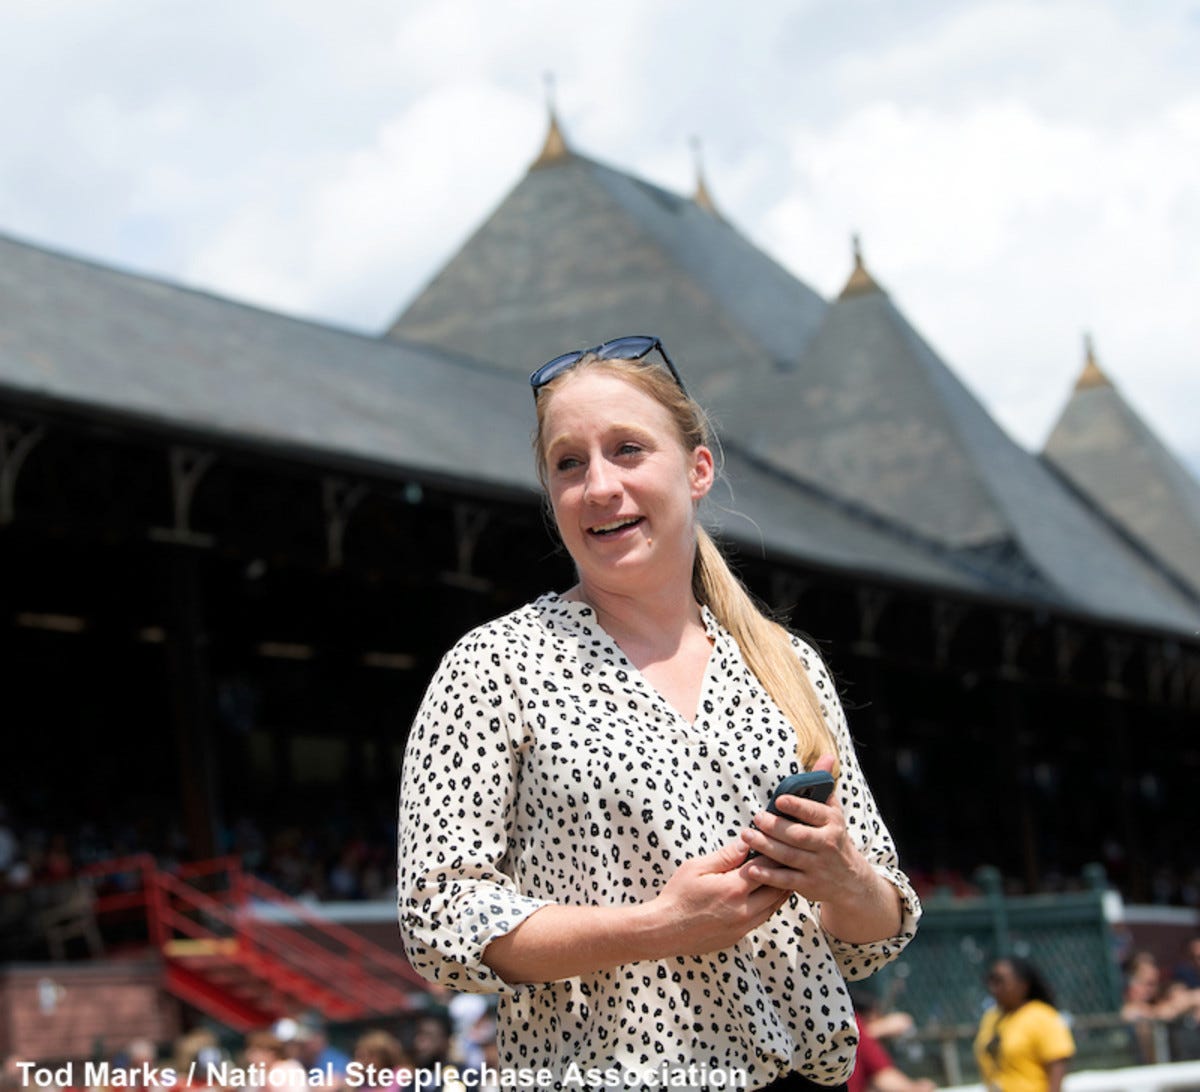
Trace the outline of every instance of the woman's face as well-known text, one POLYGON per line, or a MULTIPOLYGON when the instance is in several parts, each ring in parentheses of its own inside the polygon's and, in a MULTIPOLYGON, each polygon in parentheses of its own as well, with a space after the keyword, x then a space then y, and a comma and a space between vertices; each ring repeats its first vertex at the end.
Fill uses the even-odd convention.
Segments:
POLYGON ((569 376, 551 393, 544 420, 545 452, 549 495, 558 529, 585 585, 616 592, 632 592, 643 586, 656 584, 682 570, 689 578, 695 547, 695 505, 712 488, 713 458, 707 447, 684 451, 670 413, 650 396, 617 375, 595 371, 569 376))
POLYGON ((1025 1002, 1028 990, 1027 984, 1019 977, 1011 964, 1004 959, 992 965, 987 977, 987 988, 999 1007, 1005 1010, 1013 1010, 1025 1002))

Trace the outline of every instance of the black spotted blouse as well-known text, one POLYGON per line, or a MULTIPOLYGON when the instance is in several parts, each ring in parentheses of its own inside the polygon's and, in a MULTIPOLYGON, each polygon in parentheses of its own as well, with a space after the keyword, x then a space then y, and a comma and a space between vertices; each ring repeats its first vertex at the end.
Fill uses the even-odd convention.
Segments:
POLYGON ((769 920, 728 949, 701 956, 638 962, 550 983, 509 986, 481 961, 485 947, 546 904, 630 904, 652 899, 682 861, 717 850, 749 825, 783 775, 797 771, 794 730, 748 669, 734 640, 704 607, 704 622, 713 647, 694 724, 689 724, 657 693, 599 625, 591 607, 550 594, 471 632, 445 656, 424 697, 407 744, 402 773, 399 843, 399 921, 409 960, 422 975, 454 990, 499 993, 498 1041, 504 1066, 576 1074, 592 1068, 625 1072, 665 1066, 745 1071, 752 1089, 794 1070, 823 1085, 844 1082, 853 1066, 857 1034, 844 980, 865 977, 896 955, 913 935, 920 909, 861 773, 840 702, 820 658, 803 641, 792 639, 839 745, 841 768, 837 789, 849 829, 874 867, 900 890, 904 910, 900 934, 871 944, 844 943, 822 930, 820 908, 797 894, 769 920))

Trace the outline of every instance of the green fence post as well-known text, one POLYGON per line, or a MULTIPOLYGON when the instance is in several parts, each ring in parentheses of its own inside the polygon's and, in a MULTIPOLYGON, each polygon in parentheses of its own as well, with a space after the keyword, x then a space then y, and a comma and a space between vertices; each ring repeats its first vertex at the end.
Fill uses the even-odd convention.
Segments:
POLYGON ((1082 873, 1090 891, 1094 892, 1100 904, 1099 925, 1105 958, 1105 976, 1109 997, 1109 1003, 1113 1011, 1120 1010, 1123 990, 1120 972, 1113 951, 1111 925, 1105 913, 1105 900, 1108 889, 1107 875, 1102 864, 1093 862, 1084 866, 1082 873))
POLYGON ((993 959, 1009 955, 1011 950, 1007 910, 1003 888, 1003 881, 999 870, 992 866, 983 866, 976 870, 975 878, 984 895, 991 917, 994 940, 994 948, 993 959))

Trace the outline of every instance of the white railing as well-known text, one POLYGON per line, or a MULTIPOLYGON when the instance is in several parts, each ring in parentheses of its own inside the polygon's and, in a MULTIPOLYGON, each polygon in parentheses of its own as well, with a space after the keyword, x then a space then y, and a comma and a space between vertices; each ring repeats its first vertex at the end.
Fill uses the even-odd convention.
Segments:
MULTIPOLYGON (((1064 1082, 1064 1092, 1177 1092, 1200 1089, 1200 1060, 1110 1070, 1069 1073, 1064 1082)), ((982 1084, 973 1084, 944 1089, 941 1092, 987 1092, 982 1084)))

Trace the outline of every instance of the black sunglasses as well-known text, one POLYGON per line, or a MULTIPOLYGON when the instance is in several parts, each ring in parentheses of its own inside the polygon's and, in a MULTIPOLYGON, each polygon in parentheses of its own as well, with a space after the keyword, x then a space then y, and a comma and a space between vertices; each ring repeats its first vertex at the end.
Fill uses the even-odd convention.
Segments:
POLYGON ((579 362, 585 355, 594 354, 601 359, 640 360, 656 348, 678 386, 686 396, 686 388, 676 368, 668 355, 660 338, 652 336, 631 335, 612 339, 592 348, 576 350, 556 357, 544 364, 531 374, 530 383, 535 399, 541 388, 579 362))

